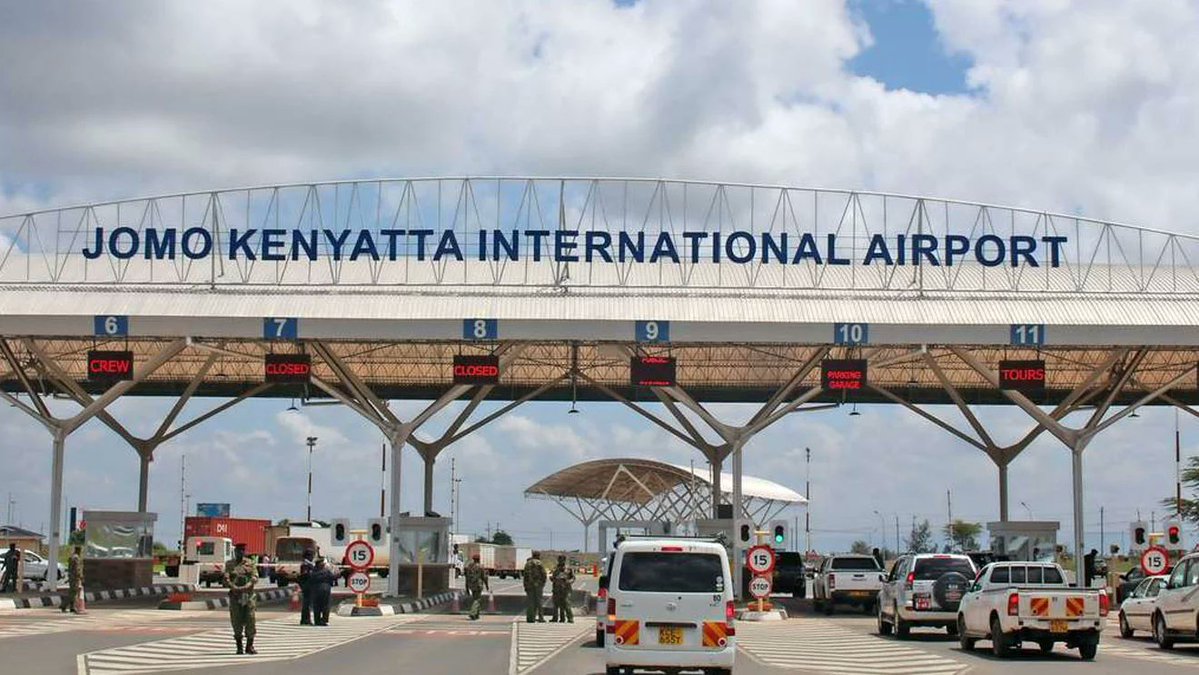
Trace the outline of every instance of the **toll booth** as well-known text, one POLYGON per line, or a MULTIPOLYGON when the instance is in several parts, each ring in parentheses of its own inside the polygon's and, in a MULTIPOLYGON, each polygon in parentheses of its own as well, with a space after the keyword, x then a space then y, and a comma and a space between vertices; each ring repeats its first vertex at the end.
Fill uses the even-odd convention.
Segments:
POLYGON ((419 577, 421 589, 424 595, 446 591, 450 586, 451 569, 449 540, 451 519, 440 517, 401 517, 397 523, 397 533, 399 552, 397 584, 399 593, 403 595, 416 595, 419 577))
POLYGON ((1010 560, 1023 561, 1052 560, 1056 559, 1057 537, 1060 526, 1060 521, 995 521, 987 523, 992 553, 1010 560))
POLYGON ((85 524, 83 549, 85 589, 90 590, 109 590, 148 587, 153 584, 153 533, 158 514, 120 511, 86 511, 82 512, 85 524))

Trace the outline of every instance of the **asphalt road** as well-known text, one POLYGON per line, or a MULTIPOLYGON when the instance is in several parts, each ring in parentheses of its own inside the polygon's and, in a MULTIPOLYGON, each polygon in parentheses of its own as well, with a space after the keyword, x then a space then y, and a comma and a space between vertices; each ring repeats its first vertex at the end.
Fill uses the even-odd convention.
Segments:
MULTIPOLYGON (((99 675, 121 672, 150 672, 324 675, 330 671, 360 674, 407 672, 432 673, 583 674, 604 673, 603 651, 593 646, 594 624, 590 616, 576 616, 576 624, 525 624, 522 617, 494 614, 474 623, 459 615, 435 614, 367 619, 333 617, 330 628, 298 627, 297 617, 280 605, 259 609, 258 657, 234 657, 226 612, 170 612, 147 609, 97 608, 80 618, 50 610, 25 610, 0 614, 0 664, 19 664, 22 675, 73 673, 99 675)), ((1076 652, 1060 648, 1043 655, 1032 645, 1003 662, 990 657, 984 641, 974 652, 964 653, 943 631, 915 630, 910 641, 875 636, 873 618, 852 611, 826 617, 812 613, 803 604, 786 600, 795 617, 783 623, 739 623, 737 674, 781 673, 886 672, 892 675, 1020 673, 1030 675, 1066 673, 1182 673, 1199 671, 1199 646, 1185 646, 1163 653, 1146 639, 1121 640, 1112 622, 1094 663, 1080 663, 1076 652)), ((512 582, 502 582, 495 591, 509 590, 512 582)))

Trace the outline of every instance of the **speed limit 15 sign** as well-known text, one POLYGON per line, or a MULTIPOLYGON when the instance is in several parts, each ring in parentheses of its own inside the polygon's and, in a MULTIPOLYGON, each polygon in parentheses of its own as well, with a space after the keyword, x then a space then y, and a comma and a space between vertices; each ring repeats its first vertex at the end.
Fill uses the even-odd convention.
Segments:
POLYGON ((1169 559, 1167 551, 1160 547, 1155 546, 1147 549, 1142 553, 1140 561, 1141 567, 1145 574, 1149 576, 1164 574, 1169 564, 1169 559))
POLYGON ((355 570, 363 570, 369 568, 373 562, 375 556, 373 547, 367 542, 363 540, 356 540, 347 545, 345 553, 348 562, 351 568, 355 570))
POLYGON ((775 565, 775 555, 773 550, 769 546, 759 545, 749 549, 747 553, 747 565, 752 572, 756 574, 767 574, 771 572, 775 565))

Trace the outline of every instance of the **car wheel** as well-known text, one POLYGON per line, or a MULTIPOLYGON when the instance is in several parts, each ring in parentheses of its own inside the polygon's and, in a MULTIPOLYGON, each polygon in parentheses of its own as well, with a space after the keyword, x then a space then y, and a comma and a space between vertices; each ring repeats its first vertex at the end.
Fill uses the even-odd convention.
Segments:
POLYGON ((835 609, 833 600, 829 599, 824 604, 823 609, 826 616, 833 614, 835 609))
POLYGON ((968 636, 965 629, 964 617, 959 616, 957 620, 957 630, 960 646, 963 651, 971 651, 975 647, 976 639, 968 636))
POLYGON ((956 623, 953 623, 946 626, 947 634, 952 637, 958 635, 958 627, 956 623))
POLYGON ((1044 639, 1037 642, 1039 648, 1042 653, 1047 654, 1051 653, 1053 650, 1055 642, 1052 640, 1044 639))
POLYGON ((1134 636, 1134 631, 1128 623, 1125 613, 1121 611, 1119 614, 1119 630, 1121 638, 1130 638, 1134 636))
POLYGON ((894 627, 897 638, 902 639, 906 639, 910 634, 910 625, 900 616, 897 606, 894 609, 894 627))
POLYGON ((605 633, 603 628, 597 626, 596 631, 596 647, 603 647, 604 645, 605 633))
POLYGON ((998 617, 994 616, 991 620, 990 625, 990 636, 992 644, 992 652, 995 657, 1002 658, 1007 656, 1010 648, 1008 640, 1004 634, 998 617))
POLYGON ((877 602, 873 603, 869 603, 863 604, 862 608, 864 614, 870 614, 875 612, 877 608, 877 602))
POLYGON ((622 675, 622 669, 617 666, 606 666, 606 675, 622 675))
POLYGON ((1085 661, 1089 661, 1094 659, 1096 655, 1099 642, 1098 636, 1086 638, 1079 646, 1079 651, 1081 659, 1085 661))
POLYGON ((877 631, 879 635, 884 636, 890 635, 892 632, 892 625, 884 619, 882 609, 880 604, 877 614, 877 631))
POLYGON ((1174 645, 1174 641, 1170 638, 1164 621, 1164 617, 1160 613, 1154 616, 1153 627, 1153 637, 1160 649, 1172 649, 1174 645))

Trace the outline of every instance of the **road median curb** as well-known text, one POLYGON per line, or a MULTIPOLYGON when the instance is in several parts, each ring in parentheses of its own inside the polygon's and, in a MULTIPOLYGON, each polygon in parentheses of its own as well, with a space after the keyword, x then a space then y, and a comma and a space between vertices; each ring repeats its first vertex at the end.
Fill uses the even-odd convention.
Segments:
MULTIPOLYGON (((177 601, 165 600, 158 605, 158 610, 213 610, 227 608, 230 604, 228 594, 215 597, 196 600, 177 601)), ((284 587, 284 589, 271 589, 257 592, 257 601, 264 603, 276 602, 290 598, 291 590, 284 587)))

